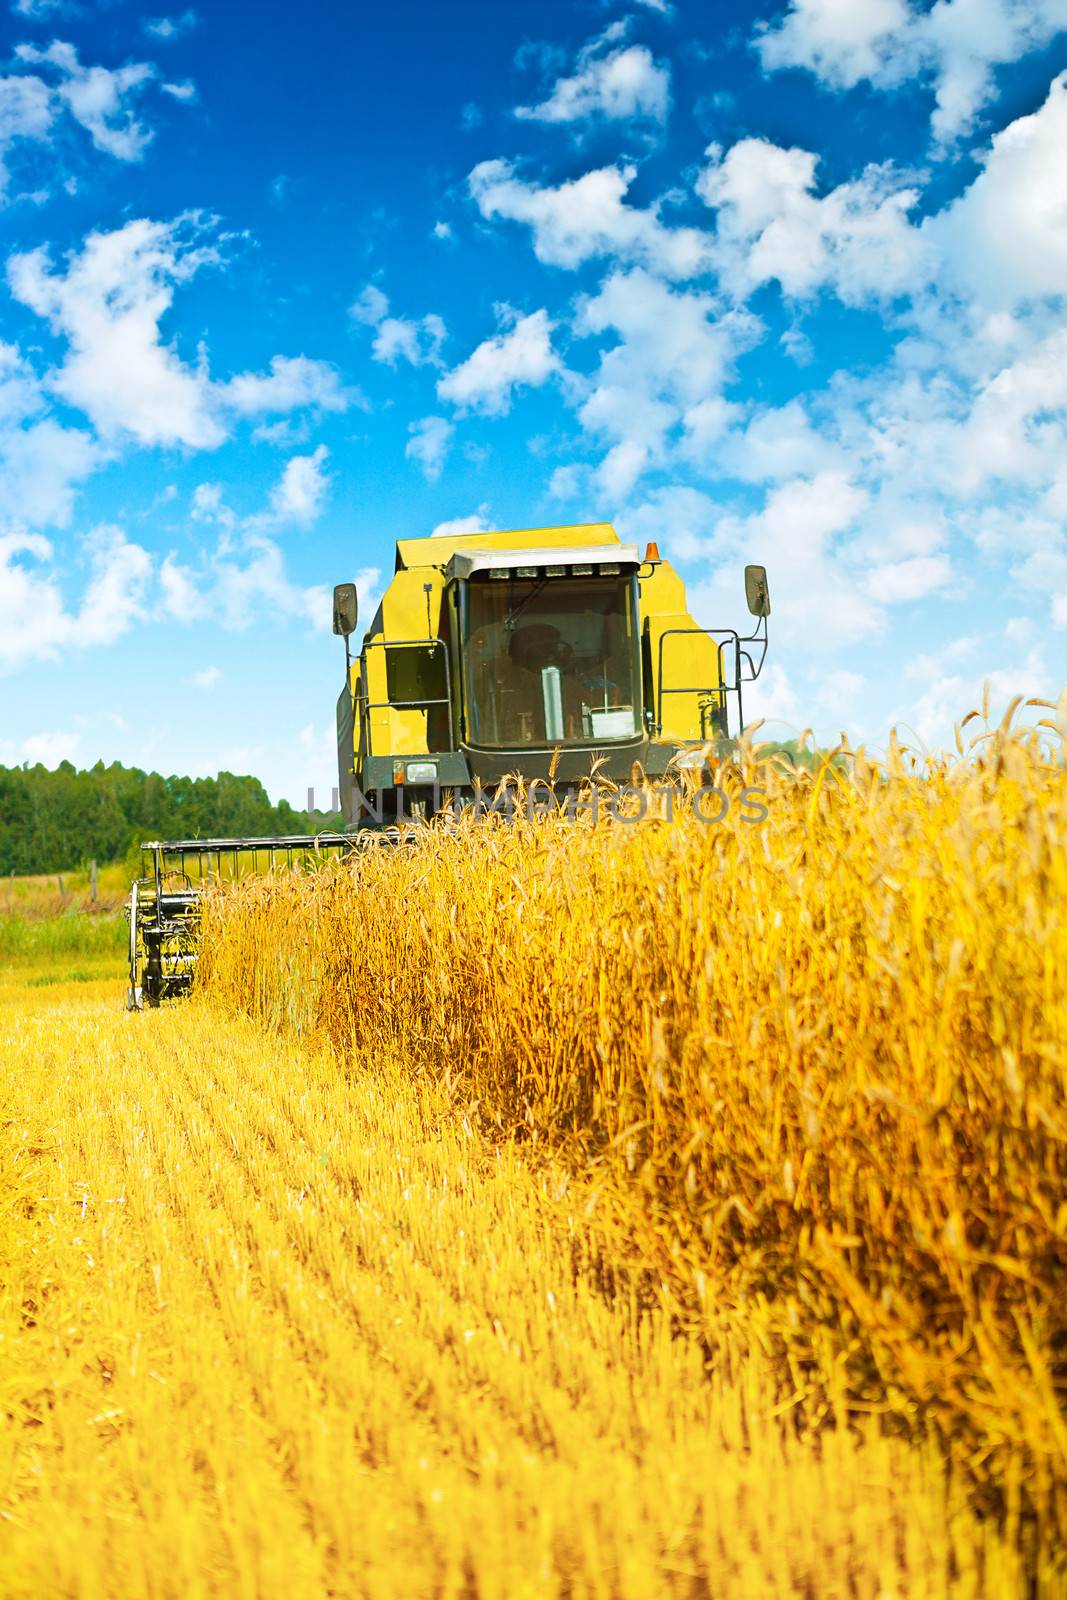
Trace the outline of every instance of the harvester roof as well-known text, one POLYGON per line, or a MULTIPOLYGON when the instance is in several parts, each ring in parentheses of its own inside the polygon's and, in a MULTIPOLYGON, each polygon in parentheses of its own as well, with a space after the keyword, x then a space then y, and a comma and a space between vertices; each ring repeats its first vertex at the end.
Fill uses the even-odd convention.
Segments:
MULTIPOLYGON (((531 559, 540 566, 542 556, 549 555, 549 571, 578 568, 586 573, 592 571, 592 563, 608 554, 612 571, 618 572, 622 565, 637 567, 641 562, 638 546, 617 544, 599 548, 590 545, 561 547, 553 545, 526 546, 520 549, 488 549, 480 546, 476 549, 456 551, 446 567, 446 578, 468 578, 479 572, 504 573, 510 570, 526 571, 531 559)), ((536 571, 536 566, 529 566, 530 573, 536 571)))
POLYGON ((491 532, 478 532, 462 535, 443 535, 397 541, 396 571, 426 566, 443 568, 455 553, 463 551, 519 551, 537 548, 586 548, 592 546, 618 546, 620 541, 613 527, 608 523, 589 524, 491 532))

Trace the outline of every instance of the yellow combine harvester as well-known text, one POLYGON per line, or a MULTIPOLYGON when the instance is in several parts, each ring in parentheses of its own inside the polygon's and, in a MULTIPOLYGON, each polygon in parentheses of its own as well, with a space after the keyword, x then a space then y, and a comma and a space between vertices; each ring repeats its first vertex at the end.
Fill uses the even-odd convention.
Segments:
POLYGON ((593 772, 627 783, 637 764, 649 777, 660 778, 687 749, 725 740, 743 727, 742 684, 759 676, 766 653, 769 598, 764 568, 745 567, 746 597, 756 623, 752 633, 699 627, 688 611, 683 582, 653 544, 644 551, 620 541, 609 523, 399 541, 394 574, 355 658, 350 643, 357 626, 356 585, 343 583, 334 590, 334 631, 344 637, 347 672, 337 709, 340 796, 347 832, 271 839, 153 841, 142 846, 144 867, 129 896, 131 1008, 186 991, 196 964, 200 890, 204 881, 347 852, 406 818, 431 817, 439 810, 496 788, 507 777, 553 782, 557 791, 575 788, 593 772))
POLYGON ((649 776, 660 776, 683 748, 723 738, 742 725, 741 683, 758 675, 766 651, 769 602, 764 568, 746 568, 747 604, 758 620, 752 634, 701 628, 689 613, 682 579, 652 544, 642 556, 636 546, 621 543, 609 523, 404 540, 397 544, 396 569, 355 660, 347 652, 357 622, 355 586, 341 584, 334 592, 334 631, 346 638, 347 681, 336 708, 341 804, 348 826, 395 822, 399 805, 407 816, 432 814, 443 792, 459 797, 493 788, 509 774, 568 786, 588 777, 594 760, 605 775, 628 781, 636 761, 649 776))

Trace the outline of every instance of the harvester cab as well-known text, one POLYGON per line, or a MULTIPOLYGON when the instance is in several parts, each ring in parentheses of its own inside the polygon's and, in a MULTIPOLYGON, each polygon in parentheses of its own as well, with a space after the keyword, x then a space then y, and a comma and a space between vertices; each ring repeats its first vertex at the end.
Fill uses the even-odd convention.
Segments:
POLYGON ((729 739, 743 727, 742 685, 758 677, 767 649, 768 586, 763 567, 746 567, 746 597, 756 624, 750 633, 700 627, 689 613, 682 579, 652 544, 645 551, 621 542, 610 524, 404 540, 397 544, 396 569, 356 657, 350 652, 357 616, 355 587, 347 583, 334 590, 334 630, 345 638, 347 674, 336 712, 341 805, 348 827, 383 825, 434 811, 444 790, 461 799, 513 775, 567 787, 588 778, 594 762, 605 776, 627 782, 636 762, 649 777, 660 776, 684 749, 729 739))

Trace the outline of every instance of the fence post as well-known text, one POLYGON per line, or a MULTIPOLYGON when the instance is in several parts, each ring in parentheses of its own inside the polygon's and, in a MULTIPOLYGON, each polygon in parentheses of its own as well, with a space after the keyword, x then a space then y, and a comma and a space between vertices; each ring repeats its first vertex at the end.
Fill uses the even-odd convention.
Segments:
POLYGON ((93 858, 90 863, 90 903, 95 905, 97 897, 97 862, 93 858))

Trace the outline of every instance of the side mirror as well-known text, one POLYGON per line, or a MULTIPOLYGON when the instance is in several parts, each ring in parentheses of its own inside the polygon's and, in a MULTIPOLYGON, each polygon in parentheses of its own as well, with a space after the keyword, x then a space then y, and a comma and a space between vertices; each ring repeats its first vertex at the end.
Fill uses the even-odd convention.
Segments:
POLYGON ((766 570, 762 565, 746 565, 745 570, 745 589, 748 609, 754 617, 767 617, 771 610, 766 570))
POLYGON ((358 610, 358 597, 355 583, 344 583, 336 586, 333 592, 333 633, 347 639, 353 634, 357 626, 358 610))

